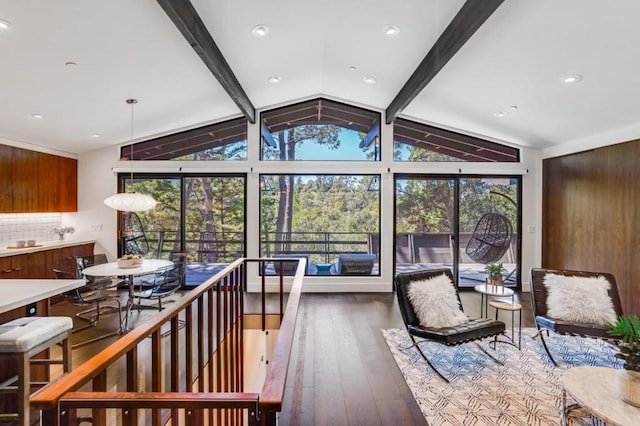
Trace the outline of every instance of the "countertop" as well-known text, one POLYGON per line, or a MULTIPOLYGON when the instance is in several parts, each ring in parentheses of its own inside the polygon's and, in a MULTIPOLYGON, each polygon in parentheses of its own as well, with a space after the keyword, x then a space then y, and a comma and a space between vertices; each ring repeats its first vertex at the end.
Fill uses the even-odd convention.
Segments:
POLYGON ((74 240, 64 240, 62 241, 36 242, 37 245, 42 245, 39 247, 27 247, 16 249, 8 249, 5 247, 0 247, 0 257, 3 257, 36 252, 41 251, 54 249, 72 246, 80 245, 90 243, 94 243, 96 240, 88 240, 84 241, 74 240))
POLYGON ((85 285, 85 281, 81 279, 68 280, 56 279, 0 279, 0 313, 6 312, 38 301, 49 298, 85 285))

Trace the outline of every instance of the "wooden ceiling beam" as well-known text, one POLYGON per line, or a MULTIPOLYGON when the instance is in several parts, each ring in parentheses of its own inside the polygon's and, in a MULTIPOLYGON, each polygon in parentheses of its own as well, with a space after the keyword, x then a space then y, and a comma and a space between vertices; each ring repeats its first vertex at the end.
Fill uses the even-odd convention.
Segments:
POLYGON ((386 123, 391 124, 409 104, 426 86, 501 4, 505 0, 467 0, 405 84, 386 109, 386 123))
POLYGON ((249 122, 255 123, 255 108, 242 87, 195 9, 189 0, 156 0, 201 59, 235 103, 249 122))

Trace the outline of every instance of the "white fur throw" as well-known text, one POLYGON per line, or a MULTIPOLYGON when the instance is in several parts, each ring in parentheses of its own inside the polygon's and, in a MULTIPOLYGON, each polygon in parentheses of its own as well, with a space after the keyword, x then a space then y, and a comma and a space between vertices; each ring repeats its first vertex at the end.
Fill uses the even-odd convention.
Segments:
POLYGON ((408 293, 409 300, 418 318, 420 323, 423 327, 438 328, 454 326, 468 322, 468 318, 460 308, 454 287, 450 279, 443 274, 426 280, 415 281, 409 284, 408 293))
POLYGON ((547 290, 547 313, 550 317, 572 322, 596 324, 604 326, 616 321, 617 317, 611 299, 607 293, 611 285, 604 276, 592 277, 565 276, 553 274, 546 274, 543 282, 547 290))

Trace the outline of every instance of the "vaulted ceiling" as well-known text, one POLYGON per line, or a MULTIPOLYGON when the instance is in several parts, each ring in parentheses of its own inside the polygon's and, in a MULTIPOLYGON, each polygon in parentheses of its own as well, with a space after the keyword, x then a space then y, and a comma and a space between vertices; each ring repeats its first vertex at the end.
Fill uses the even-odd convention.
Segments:
POLYGON ((181 131, 243 115, 251 117, 251 111, 323 96, 387 113, 388 121, 398 116, 516 146, 551 147, 638 126, 640 60, 638 56, 640 2, 633 0, 606 2, 598 0, 406 0, 396 2, 363 0, 281 0, 277 1, 207 0, 75 0, 3 0, 0 4, 0 19, 10 23, 10 30, 0 30, 0 49, 3 59, 0 69, 0 137, 77 154, 127 142, 131 139, 131 110, 124 100, 135 97, 133 131, 135 140, 181 131), (259 24, 269 27, 265 37, 256 37, 251 30, 259 24), (385 34, 385 26, 395 25, 401 31, 392 37, 385 34), (563 77, 579 75, 577 83, 564 83, 563 77), (201 19, 201 28, 192 17, 201 19), (277 75, 278 83, 268 81, 277 75))

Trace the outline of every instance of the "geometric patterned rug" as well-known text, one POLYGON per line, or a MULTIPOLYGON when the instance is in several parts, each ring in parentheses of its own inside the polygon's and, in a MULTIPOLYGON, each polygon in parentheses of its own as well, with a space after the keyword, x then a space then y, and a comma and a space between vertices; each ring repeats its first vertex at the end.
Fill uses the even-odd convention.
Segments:
MULTIPOLYGON (((415 348, 410 347, 412 343, 405 330, 395 329, 385 329, 381 330, 398 366, 430 426, 452 425, 463 426, 480 426, 511 425, 522 426, 559 425, 562 404, 561 397, 562 393, 561 378, 564 371, 575 366, 586 365, 622 368, 621 363, 614 356, 618 349, 600 340, 551 334, 547 340, 550 349, 560 367, 554 367, 549 360, 538 338, 534 339, 536 328, 522 328, 522 350, 509 344, 499 343, 495 351, 488 344, 488 340, 480 342, 481 346, 505 364, 500 365, 489 358, 472 343, 451 347, 431 342, 421 343, 421 347, 429 359, 450 382, 446 383, 426 364, 415 348)), ((580 426, 593 424, 591 417, 585 410, 573 410, 569 418, 569 425, 580 426)), ((575 403, 567 397, 567 405, 575 403)))

